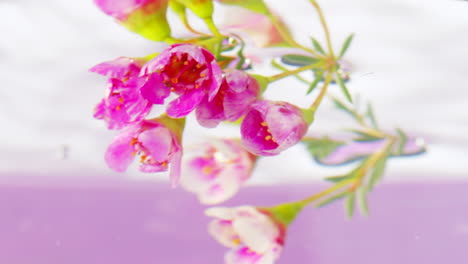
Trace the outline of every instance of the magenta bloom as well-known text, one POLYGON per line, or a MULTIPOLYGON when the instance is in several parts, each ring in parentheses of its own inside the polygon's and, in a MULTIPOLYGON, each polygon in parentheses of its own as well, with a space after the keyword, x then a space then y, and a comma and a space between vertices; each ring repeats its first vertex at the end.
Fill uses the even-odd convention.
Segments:
POLYGON ((167 171, 169 165, 171 166, 170 177, 172 182, 176 183, 180 175, 181 158, 182 156, 181 137, 183 121, 171 119, 161 119, 156 121, 145 120, 128 128, 116 137, 109 146, 106 152, 105 159, 109 167, 119 172, 124 172, 138 154, 140 158, 140 171, 147 172, 158 172, 167 171), (172 122, 170 126, 162 124, 172 122))
POLYGON ((205 211, 206 215, 216 218, 209 224, 208 231, 219 243, 232 249, 225 254, 225 264, 273 264, 279 257, 283 247, 285 235, 285 227, 277 223, 270 216, 251 206, 242 206, 233 208, 221 207, 210 208, 205 211))
POLYGON ((204 204, 213 204, 220 203, 234 196, 247 179, 250 177, 254 164, 255 157, 245 150, 240 143, 234 140, 226 139, 216 139, 188 149, 184 157, 182 172, 181 184, 185 189, 198 195, 200 202, 204 204))
POLYGON ((220 122, 228 120, 232 122, 243 116, 247 111, 250 105, 256 101, 259 93, 259 85, 255 79, 243 71, 237 70, 231 70, 226 73, 222 83, 220 89, 214 98, 210 101, 205 97, 197 108, 196 111, 197 120, 202 126, 210 128, 217 126, 220 122))
POLYGON ((142 93, 145 98, 154 103, 161 103, 172 92, 180 96, 170 102, 167 108, 167 114, 172 117, 177 118, 183 117, 187 115, 197 107, 207 95, 209 101, 213 100, 219 89, 222 79, 222 73, 213 55, 208 51, 200 47, 189 44, 175 44, 164 51, 145 65, 142 70, 142 75, 147 77, 148 82, 142 87, 142 93))
POLYGON ((151 104, 148 100, 144 99, 140 92, 140 88, 144 81, 141 77, 138 77, 141 66, 144 62, 124 57, 111 61, 102 63, 93 67, 90 71, 98 73, 109 77, 109 86, 106 92, 105 98, 95 107, 94 113, 94 117, 105 121, 109 129, 120 129, 128 125, 142 120, 151 110, 151 104))
POLYGON ((276 102, 263 100, 252 104, 241 125, 242 142, 246 149, 256 155, 267 156, 275 155, 292 146, 299 142, 307 131, 308 125, 304 119, 301 110, 297 107, 286 102, 276 102))

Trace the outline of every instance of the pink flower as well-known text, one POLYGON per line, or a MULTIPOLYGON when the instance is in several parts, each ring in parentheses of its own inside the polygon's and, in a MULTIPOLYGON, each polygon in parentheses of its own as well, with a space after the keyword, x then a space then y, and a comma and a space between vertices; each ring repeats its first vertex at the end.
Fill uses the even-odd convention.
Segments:
POLYGON ((147 77, 148 81, 142 89, 143 96, 152 102, 157 103, 164 102, 164 99, 169 96, 171 91, 180 96, 170 102, 167 108, 167 114, 172 117, 177 118, 186 116, 198 106, 205 96, 208 96, 208 101, 213 100, 219 89, 222 79, 222 73, 213 55, 208 51, 200 47, 189 44, 175 44, 147 63, 142 70, 142 75, 147 77))
POLYGON ((95 107, 94 113, 94 117, 105 121, 109 129, 120 129, 128 125, 142 120, 151 110, 151 103, 147 100, 143 98, 140 92, 140 87, 143 83, 145 79, 138 77, 141 66, 144 62, 139 60, 123 57, 111 61, 102 63, 93 67, 90 71, 105 75, 109 77, 109 86, 106 92, 105 98, 95 107))
POLYGON ((222 84, 219 91, 214 98, 210 101, 206 98, 204 98, 196 110, 197 121, 203 126, 209 128, 217 126, 221 122, 226 120, 231 122, 235 121, 245 114, 249 106, 256 101, 259 93, 259 86, 256 80, 243 71, 237 70, 231 70, 226 73, 222 84))
POLYGON ((275 155, 292 146, 299 142, 307 131, 308 125, 304 119, 301 110, 297 107, 286 102, 279 102, 262 100, 252 104, 241 125, 242 142, 246 149, 255 155, 268 156, 275 155))
POLYGON ((147 172, 158 172, 167 171, 169 165, 171 166, 170 177, 174 185, 177 182, 180 175, 180 170, 182 153, 181 140, 181 136, 184 124, 182 119, 170 119, 166 117, 162 117, 155 120, 145 120, 128 128, 120 133, 112 142, 109 146, 105 155, 105 159, 109 167, 119 172, 124 172, 138 154, 140 158, 140 171, 147 172))
POLYGON ((168 2, 168 0, 94 0, 95 4, 105 13, 117 19, 119 22, 130 30, 152 40, 159 41, 163 40, 170 36, 171 32, 166 17, 166 13, 168 2))
POLYGON ((246 180, 250 177, 254 164, 255 157, 242 148, 238 141, 227 139, 219 139, 200 145, 193 149, 192 153, 189 157, 185 154, 181 184, 185 189, 198 195, 200 202, 204 204, 213 204, 220 203, 234 196, 246 180))
POLYGON ((225 264, 272 264, 278 259, 283 248, 286 230, 284 225, 280 224, 268 215, 254 207, 248 206, 242 206, 233 208, 220 207, 210 208, 205 211, 206 215, 216 218, 209 224, 208 231, 218 242, 232 249, 225 254, 225 264))

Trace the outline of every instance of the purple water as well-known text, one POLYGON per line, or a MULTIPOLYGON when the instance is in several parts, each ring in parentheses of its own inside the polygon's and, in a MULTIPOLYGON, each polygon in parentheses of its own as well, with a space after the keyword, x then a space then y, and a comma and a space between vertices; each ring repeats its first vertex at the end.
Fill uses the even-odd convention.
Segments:
MULTIPOLYGON (((111 178, 44 178, 17 176, 16 180, 4 181, 0 184, 0 264, 127 264, 201 264, 222 263, 224 249, 211 239, 205 231, 209 219, 202 214, 202 209, 193 196, 178 189, 171 189, 168 184, 143 181, 133 181, 111 178)), ((291 227, 288 234, 287 245, 279 263, 362 264, 413 264, 468 263, 468 182, 406 184, 382 184, 369 196, 371 215, 368 219, 359 216, 350 221, 345 220, 341 202, 319 210, 311 209, 305 210, 291 227)), ((240 205, 250 202, 260 205, 272 205, 277 202, 291 201, 308 195, 324 187, 316 184, 304 184, 246 188, 228 205, 240 205)))

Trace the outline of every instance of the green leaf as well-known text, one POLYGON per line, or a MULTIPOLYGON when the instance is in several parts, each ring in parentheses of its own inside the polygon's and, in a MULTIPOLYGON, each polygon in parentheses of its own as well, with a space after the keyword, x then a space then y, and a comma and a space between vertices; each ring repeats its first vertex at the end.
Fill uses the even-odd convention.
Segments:
POLYGON ((340 58, 345 54, 349 47, 353 39, 354 35, 355 34, 352 34, 348 36, 345 41, 343 45, 339 54, 338 58, 340 58))
POLYGON ((340 75, 338 72, 335 72, 335 77, 336 81, 340 87, 342 91, 346 97, 348 101, 352 103, 352 99, 351 96, 340 75))
POLYGON ((399 136, 399 142, 398 151, 397 155, 402 155, 404 152, 404 148, 407 141, 408 137, 404 131, 403 131, 399 128, 396 129, 399 136))
POLYGON ((332 176, 326 177, 325 180, 336 183, 350 178, 354 175, 351 174, 345 174, 347 175, 332 176))
POLYGON ((382 177, 385 170, 387 159, 388 161, 388 154, 387 154, 376 163, 369 178, 369 180, 368 184, 366 188, 366 192, 371 192, 376 184, 377 183, 381 180, 382 177))
POLYGON ((341 101, 333 97, 332 96, 332 101, 337 109, 341 110, 351 115, 353 118, 358 119, 359 119, 356 112, 351 108, 342 103, 341 101))
POLYGON ((315 50, 317 50, 319 53, 324 54, 325 54, 325 52, 321 45, 320 44, 315 38, 311 37, 312 42, 315 50))
POLYGON ((375 114, 374 116, 372 105, 369 103, 367 108, 367 112, 366 114, 369 119, 371 123, 372 127, 378 130, 379 129, 378 126, 377 122, 375 118, 375 114))
POLYGON ((288 65, 297 66, 303 66, 313 64, 318 62, 319 60, 313 57, 308 56, 304 55, 296 54, 286 54, 281 57, 281 62, 288 65))
POLYGON ((366 190, 362 187, 357 190, 357 200, 358 206, 360 210, 362 215, 367 216, 369 215, 369 212, 367 200, 367 194, 366 190))
POLYGON ((317 86, 319 82, 323 79, 323 74, 325 74, 321 71, 316 71, 315 74, 315 78, 314 80, 309 87, 309 88, 306 93, 306 94, 310 94, 317 86))
POLYGON ((331 204, 331 203, 344 198, 345 197, 349 194, 346 190, 345 192, 340 193, 330 197, 326 199, 315 205, 316 208, 320 208, 325 206, 331 204))
POLYGON ((322 159, 328 156, 333 152, 335 151, 335 149, 345 144, 341 141, 336 141, 331 139, 327 137, 324 138, 312 139, 306 139, 302 141, 306 144, 307 148, 312 156, 318 159, 322 159))
POLYGON ((346 214, 348 219, 351 219, 354 213, 355 197, 355 193, 353 192, 348 194, 346 201, 345 199, 345 206, 346 214))

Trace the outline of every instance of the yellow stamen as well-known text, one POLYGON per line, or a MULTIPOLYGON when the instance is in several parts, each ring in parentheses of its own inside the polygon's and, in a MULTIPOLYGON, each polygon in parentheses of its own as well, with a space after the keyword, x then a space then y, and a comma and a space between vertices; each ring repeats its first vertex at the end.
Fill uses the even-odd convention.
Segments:
POLYGON ((265 140, 269 140, 273 138, 272 137, 271 135, 267 135, 265 138, 265 140))
POLYGON ((262 126, 267 126, 267 123, 266 122, 262 122, 261 125, 262 126))
POLYGON ((203 66, 201 64, 197 64, 196 67, 197 68, 201 68, 203 66))
POLYGON ((187 65, 188 65, 188 61, 186 61, 182 64, 187 65))
POLYGON ((124 101, 124 100, 121 96, 118 100, 120 104, 121 102, 121 105, 124 101))
POLYGON ((211 174, 213 170, 213 168, 209 166, 204 166, 202 170, 203 173, 209 175, 207 174, 211 174))
POLYGON ((115 106, 115 110, 119 111, 121 108, 121 106, 119 104, 116 108, 115 106))
POLYGON ((207 74, 205 73, 201 73, 200 76, 202 78, 207 76, 207 74))
POLYGON ((241 242, 239 237, 235 237, 232 241, 235 245, 240 245, 241 243, 241 242))

